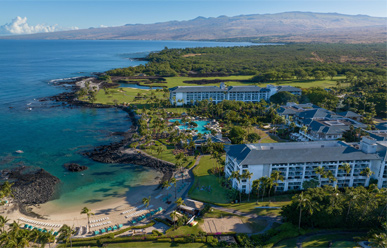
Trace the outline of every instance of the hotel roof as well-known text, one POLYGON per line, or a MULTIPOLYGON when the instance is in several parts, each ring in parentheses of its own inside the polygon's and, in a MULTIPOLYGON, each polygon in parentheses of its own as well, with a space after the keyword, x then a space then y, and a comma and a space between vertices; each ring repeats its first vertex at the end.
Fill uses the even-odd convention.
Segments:
POLYGON ((378 154, 367 154, 363 152, 345 144, 344 142, 336 141, 321 141, 319 142, 297 142, 265 144, 252 144, 234 145, 226 146, 227 155, 228 155, 235 159, 240 164, 254 165, 258 164, 289 163, 299 163, 321 161, 371 160, 381 159, 378 154))

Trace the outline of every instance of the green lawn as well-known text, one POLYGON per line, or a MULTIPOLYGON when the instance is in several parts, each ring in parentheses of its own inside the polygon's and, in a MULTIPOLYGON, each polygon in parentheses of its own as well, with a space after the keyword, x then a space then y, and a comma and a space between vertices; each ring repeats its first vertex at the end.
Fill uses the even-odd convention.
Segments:
MULTIPOLYGON (((154 151, 148 148, 144 150, 142 150, 149 154, 160 159, 176 164, 176 159, 174 153, 173 155, 173 151, 174 149, 170 147, 171 148, 168 148, 159 155, 154 151)), ((187 162, 183 165, 186 167, 190 167, 193 161, 195 161, 195 158, 192 156, 186 156, 187 160, 187 162)))
MULTIPOLYGON (((134 99, 137 95, 139 93, 145 96, 145 95, 149 97, 151 94, 151 92, 154 92, 155 94, 158 98, 162 98, 162 97, 164 93, 162 92, 152 91, 148 90, 131 88, 117 88, 113 89, 109 89, 109 94, 105 94, 105 90, 101 89, 97 92, 96 99, 95 103, 108 104, 114 104, 115 101, 120 104, 124 102, 133 104, 144 104, 146 103, 146 99, 142 99, 137 101, 134 101, 134 99)), ((81 98, 81 100, 86 100, 85 98, 81 98)))
POLYGON ((359 246, 356 242, 350 241, 337 241, 333 243, 331 247, 334 248, 348 248, 359 247, 359 246))
MULTIPOLYGON (((341 80, 346 78, 343 76, 335 76, 332 80, 329 78, 321 80, 296 80, 298 79, 285 80, 273 81, 269 83, 240 82, 236 82, 235 80, 249 80, 253 77, 251 75, 249 76, 242 75, 242 76, 213 77, 165 77, 167 83, 159 83, 147 84, 139 83, 146 86, 162 86, 170 88, 177 86, 198 86, 198 84, 192 83, 188 84, 183 81, 191 81, 210 80, 219 79, 223 81, 230 86, 252 85, 256 85, 264 88, 267 84, 284 85, 289 85, 302 88, 319 87, 327 88, 328 87, 336 86, 337 81, 341 80)), ((206 84, 206 86, 212 86, 219 85, 219 82, 214 84, 206 84)))
POLYGON ((278 245, 272 246, 275 248, 284 248, 293 247, 297 247, 297 241, 298 237, 294 237, 296 238, 287 239, 282 241, 277 244, 278 245))
POLYGON ((196 224, 198 225, 192 227, 190 226, 181 226, 179 227, 175 230, 173 230, 173 226, 170 232, 169 230, 166 234, 166 236, 171 237, 177 236, 180 235, 188 235, 192 234, 199 235, 199 231, 203 231, 202 230, 199 226, 199 224, 196 224))
POLYGON ((278 216, 280 212, 280 209, 257 209, 257 207, 264 206, 277 207, 281 207, 290 203, 292 195, 278 195, 280 196, 271 197, 271 199, 265 197, 262 203, 262 199, 260 197, 258 205, 256 203, 256 199, 250 199, 250 202, 245 202, 233 204, 220 204, 220 205, 225 207, 234 209, 242 212, 255 213, 259 215, 270 216, 278 216))
POLYGON ((216 203, 228 203, 229 199, 227 195, 227 190, 220 185, 219 181, 219 177, 214 175, 210 174, 210 169, 216 166, 217 164, 216 160, 207 155, 208 156, 202 156, 199 163, 193 170, 194 176, 195 174, 195 179, 193 187, 189 190, 189 197, 202 201, 216 203), (207 187, 210 186, 211 190, 210 192, 205 189, 201 190, 203 187, 207 187))
POLYGON ((256 233, 262 231, 267 225, 267 221, 265 220, 248 219, 245 220, 245 222, 249 225, 253 233, 256 233))
MULTIPOLYGON (((329 242, 337 240, 350 241, 352 244, 353 240, 354 235, 355 236, 359 236, 359 234, 328 234, 324 235, 316 235, 306 238, 303 243, 303 247, 328 247, 329 243, 329 242)), ((335 246, 338 247, 343 247, 341 246, 335 246)), ((340 243, 337 244, 340 245, 340 243)))
POLYGON ((122 243, 108 244, 107 247, 115 247, 119 248, 124 247, 142 247, 151 248, 155 247, 159 248, 170 247, 181 247, 198 248, 211 247, 206 244, 202 243, 189 243, 185 244, 179 243, 171 243, 155 242, 147 241, 145 242, 132 242, 122 243))
POLYGON ((211 211, 208 212, 202 217, 207 218, 220 218, 230 216, 237 216, 237 215, 230 213, 222 211, 215 209, 212 208, 211 211))

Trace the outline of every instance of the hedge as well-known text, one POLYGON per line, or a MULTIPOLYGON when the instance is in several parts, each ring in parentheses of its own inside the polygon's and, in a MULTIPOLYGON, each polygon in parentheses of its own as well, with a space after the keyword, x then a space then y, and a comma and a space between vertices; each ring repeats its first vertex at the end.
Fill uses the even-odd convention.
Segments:
POLYGON ((98 236, 87 238, 73 239, 74 242, 88 241, 92 241, 101 239, 105 239, 110 238, 110 237, 112 234, 116 236, 132 229, 141 229, 149 227, 155 225, 155 223, 156 222, 152 221, 151 222, 145 225, 141 226, 134 226, 122 229, 118 231, 106 234, 99 236, 98 236))
POLYGON ((161 238, 157 239, 157 242, 172 242, 172 239, 170 238, 161 238))

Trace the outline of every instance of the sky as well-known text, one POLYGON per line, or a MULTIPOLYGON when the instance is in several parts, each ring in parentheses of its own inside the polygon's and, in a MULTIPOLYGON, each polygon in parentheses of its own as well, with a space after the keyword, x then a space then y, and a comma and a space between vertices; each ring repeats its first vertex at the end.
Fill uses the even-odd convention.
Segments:
POLYGON ((119 1, 95 0, 69 0, 65 1, 53 0, 40 1, 36 0, 0 0, 0 34, 12 34, 44 32, 95 27, 116 26, 139 23, 144 24, 176 20, 180 21, 193 19, 199 16, 208 17, 217 17, 222 15, 231 16, 255 14, 278 13, 292 11, 304 11, 326 13, 331 12, 354 15, 360 14, 381 17, 387 17, 387 0, 304 0, 300 1, 286 0, 193 0, 123 0, 119 1))

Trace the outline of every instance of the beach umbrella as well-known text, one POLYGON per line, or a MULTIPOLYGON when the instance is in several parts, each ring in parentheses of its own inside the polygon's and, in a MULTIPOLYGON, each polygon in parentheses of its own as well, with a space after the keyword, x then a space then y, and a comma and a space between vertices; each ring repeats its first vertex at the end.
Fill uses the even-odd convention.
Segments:
POLYGON ((28 226, 30 225, 26 224, 25 223, 24 228, 28 228, 28 226))
POLYGON ((106 231, 107 230, 103 229, 102 228, 101 233, 105 233, 106 231))
POLYGON ((123 224, 119 224, 118 228, 119 228, 123 227, 123 224))
POLYGON ((44 228, 43 233, 47 233, 47 230, 45 229, 44 228))
POLYGON ((58 234, 58 232, 54 232, 54 234, 52 235, 57 236, 58 234))
POLYGON ((39 229, 37 230, 41 232, 43 230, 41 228, 37 228, 39 229))
POLYGON ((108 227, 107 231, 112 231, 112 228, 110 227, 108 227))
POLYGON ((113 230, 116 230, 118 228, 115 224, 115 226, 113 226, 113 230))
POLYGON ((146 217, 150 217, 151 215, 152 214, 148 213, 147 212, 146 217))

